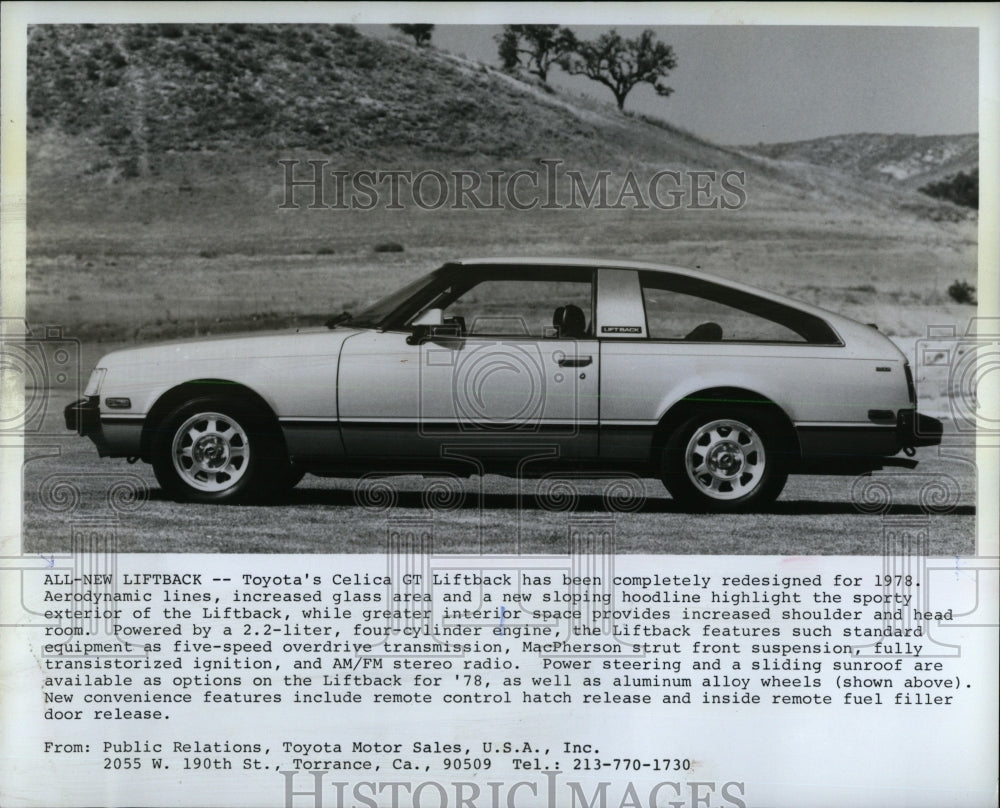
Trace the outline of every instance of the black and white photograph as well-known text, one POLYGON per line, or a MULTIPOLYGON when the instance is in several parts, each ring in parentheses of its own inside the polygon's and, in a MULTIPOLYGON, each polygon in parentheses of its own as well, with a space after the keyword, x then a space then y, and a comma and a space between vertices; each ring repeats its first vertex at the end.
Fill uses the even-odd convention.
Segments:
POLYGON ((978 29, 957 27, 229 24, 32 25, 27 37, 27 323, 32 330, 39 434, 25 463, 24 538, 29 551, 64 550, 66 513, 100 519, 127 508, 129 530, 119 549, 130 552, 370 552, 378 550, 386 511, 435 519, 443 552, 560 552, 573 514, 613 514, 622 553, 878 555, 883 513, 932 515, 932 552, 969 555, 975 547, 975 381, 969 373, 988 322, 977 318, 978 136, 978 29))
POLYGON ((35 808, 996 808, 1000 562, 1000 194, 1000 8, 987 4, 19 3, 1 9, 3 210, 0 345, 0 806, 35 808))

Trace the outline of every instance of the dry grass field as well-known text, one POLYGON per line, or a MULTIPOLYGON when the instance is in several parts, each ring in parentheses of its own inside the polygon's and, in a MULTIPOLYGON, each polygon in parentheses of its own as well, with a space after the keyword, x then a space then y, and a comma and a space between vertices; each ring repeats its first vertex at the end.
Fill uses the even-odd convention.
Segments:
POLYGON ((70 222, 33 229, 28 267, 28 306, 33 322, 63 323, 85 341, 153 339, 321 322, 329 313, 358 308, 449 259, 476 255, 562 255, 615 257, 690 266, 773 290, 879 325, 887 334, 920 335, 930 323, 966 318, 972 309, 952 302, 946 291, 952 280, 974 278, 976 254, 974 222, 936 223, 907 217, 868 219, 854 211, 833 209, 821 213, 754 211, 752 195, 746 210, 732 212, 594 211, 276 211, 216 211, 209 201, 204 218, 192 213, 180 222, 155 218, 139 232, 104 221, 96 227, 70 222), (375 253, 373 247, 386 240, 403 244, 404 253, 375 253))

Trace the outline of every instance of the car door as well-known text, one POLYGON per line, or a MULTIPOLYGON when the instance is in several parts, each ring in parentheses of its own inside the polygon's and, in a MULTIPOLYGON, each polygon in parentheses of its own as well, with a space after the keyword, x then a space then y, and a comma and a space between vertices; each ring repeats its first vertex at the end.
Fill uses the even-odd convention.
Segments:
POLYGON ((592 334, 593 292, 592 271, 566 268, 476 268, 463 268, 453 284, 422 303, 400 330, 364 331, 347 339, 341 356, 338 389, 341 429, 347 454, 357 457, 439 458, 444 454, 515 460, 530 456, 583 458, 597 456, 599 352, 592 334), (435 325, 415 325, 429 317, 435 325))

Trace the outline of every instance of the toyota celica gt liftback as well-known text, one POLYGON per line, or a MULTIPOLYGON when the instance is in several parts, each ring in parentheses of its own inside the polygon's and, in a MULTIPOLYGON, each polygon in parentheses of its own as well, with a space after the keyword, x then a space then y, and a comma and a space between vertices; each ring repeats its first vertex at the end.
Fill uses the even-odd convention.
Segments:
POLYGON ((306 473, 347 478, 372 473, 551 475, 571 468, 574 477, 626 473, 659 478, 683 508, 717 511, 751 510, 776 499, 790 473, 860 474, 891 465, 914 467, 913 448, 941 443, 942 422, 917 413, 911 370, 904 354, 872 326, 748 286, 686 269, 617 261, 553 259, 483 259, 448 263, 362 311, 333 317, 325 327, 273 334, 176 342, 109 353, 92 373, 83 398, 65 408, 66 427, 92 439, 101 455, 150 462, 161 487, 174 498, 202 502, 238 502, 290 488, 306 473))

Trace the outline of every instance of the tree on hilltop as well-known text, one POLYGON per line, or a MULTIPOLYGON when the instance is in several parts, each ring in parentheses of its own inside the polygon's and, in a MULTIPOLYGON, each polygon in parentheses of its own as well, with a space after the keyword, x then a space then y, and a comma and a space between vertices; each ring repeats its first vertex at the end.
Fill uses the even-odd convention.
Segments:
POLYGON ((623 111, 626 98, 633 88, 639 84, 650 84, 659 96, 667 97, 674 91, 662 82, 676 66, 676 59, 672 47, 656 40, 654 32, 647 28, 635 39, 626 39, 613 29, 594 40, 577 42, 573 52, 565 55, 560 61, 560 65, 571 75, 583 75, 608 87, 613 92, 619 109, 623 111))
POLYGON ((431 24, 391 24, 391 27, 398 30, 405 35, 413 37, 415 44, 419 47, 423 47, 430 44, 432 35, 435 25, 431 24))
POLYGON ((560 59, 572 52, 576 45, 576 37, 570 29, 553 25, 505 25, 502 34, 493 37, 498 44, 498 52, 504 70, 512 71, 520 67, 539 78, 543 83, 547 83, 548 72, 553 65, 558 64, 560 59))

